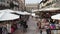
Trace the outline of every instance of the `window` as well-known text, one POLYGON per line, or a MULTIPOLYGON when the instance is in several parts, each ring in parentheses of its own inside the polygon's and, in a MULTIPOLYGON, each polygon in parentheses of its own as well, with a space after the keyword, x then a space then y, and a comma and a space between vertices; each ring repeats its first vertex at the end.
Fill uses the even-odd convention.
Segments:
POLYGON ((5 0, 0 0, 0 2, 5 2, 5 0))

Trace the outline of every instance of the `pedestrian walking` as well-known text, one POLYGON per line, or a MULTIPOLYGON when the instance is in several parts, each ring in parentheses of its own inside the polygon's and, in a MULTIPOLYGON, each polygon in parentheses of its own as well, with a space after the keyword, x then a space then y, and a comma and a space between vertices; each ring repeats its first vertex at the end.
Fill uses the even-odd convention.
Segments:
POLYGON ((2 27, 2 34, 8 34, 7 28, 6 27, 2 27))
POLYGON ((46 20, 44 29, 45 27, 47 34, 51 34, 50 33, 49 21, 47 20, 46 20))
POLYGON ((11 34, 11 24, 6 23, 8 24, 6 24, 7 28, 8 34, 11 34))
POLYGON ((55 21, 53 21, 55 20, 51 21, 50 25, 50 29, 53 29, 52 31, 55 33, 56 33, 56 30, 53 30, 56 29, 55 21))
POLYGON ((25 20, 23 23, 23 31, 26 32, 28 27, 27 22, 25 20))
POLYGON ((18 22, 17 27, 19 30, 20 28, 20 24, 18 22))
POLYGON ((42 34, 41 24, 41 20, 39 19, 38 18, 37 26, 40 32, 40 34, 42 34))
POLYGON ((44 28, 46 19, 42 19, 41 24, 41 34, 43 33, 44 28))

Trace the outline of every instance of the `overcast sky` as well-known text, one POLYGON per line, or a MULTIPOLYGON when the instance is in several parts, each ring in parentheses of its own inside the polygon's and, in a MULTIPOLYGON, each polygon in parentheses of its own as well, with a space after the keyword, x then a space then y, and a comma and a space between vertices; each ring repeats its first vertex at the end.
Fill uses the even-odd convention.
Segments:
POLYGON ((25 3, 28 4, 36 3, 40 3, 41 0, 25 0, 25 3))

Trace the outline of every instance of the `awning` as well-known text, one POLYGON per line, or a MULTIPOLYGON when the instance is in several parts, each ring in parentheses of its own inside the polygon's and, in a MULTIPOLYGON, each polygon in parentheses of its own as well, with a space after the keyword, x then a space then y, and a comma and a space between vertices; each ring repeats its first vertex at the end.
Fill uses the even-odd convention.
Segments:
POLYGON ((6 9, 4 10, 0 10, 0 12, 5 12, 14 13, 16 12, 10 9, 6 9))
POLYGON ((60 20, 60 14, 55 15, 51 16, 52 19, 60 20))
POLYGON ((44 11, 51 11, 56 10, 60 10, 60 8, 43 8, 41 9, 37 10, 39 9, 35 10, 32 10, 32 12, 44 11))
POLYGON ((31 13, 19 11, 16 11, 17 14, 24 15, 31 15, 31 13))
POLYGON ((19 18, 19 16, 14 14, 4 12, 5 13, 1 12, 3 13, 0 13, 0 21, 3 21, 14 20, 19 18), (1 16, 1 14, 2 14, 2 15, 1 16))

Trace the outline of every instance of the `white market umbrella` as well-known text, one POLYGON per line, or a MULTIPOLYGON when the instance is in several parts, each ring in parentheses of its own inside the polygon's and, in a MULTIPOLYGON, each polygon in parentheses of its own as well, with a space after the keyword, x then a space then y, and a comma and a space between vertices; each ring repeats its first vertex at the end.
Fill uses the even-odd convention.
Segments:
POLYGON ((16 12, 10 9, 6 9, 4 10, 0 10, 0 12, 7 12, 14 13, 16 12))
MULTIPOLYGON (((18 19, 19 17, 19 16, 14 14, 8 13, 5 12, 0 18, 0 21, 12 20, 18 19)), ((3 12, 2 11, 2 13, 3 13, 3 12)))
POLYGON ((19 11, 16 11, 17 14, 26 15, 30 15, 31 13, 19 11))
POLYGON ((2 17, 5 12, 0 12, 0 17, 2 17))
POLYGON ((60 20, 60 14, 55 15, 51 16, 52 19, 60 20))

